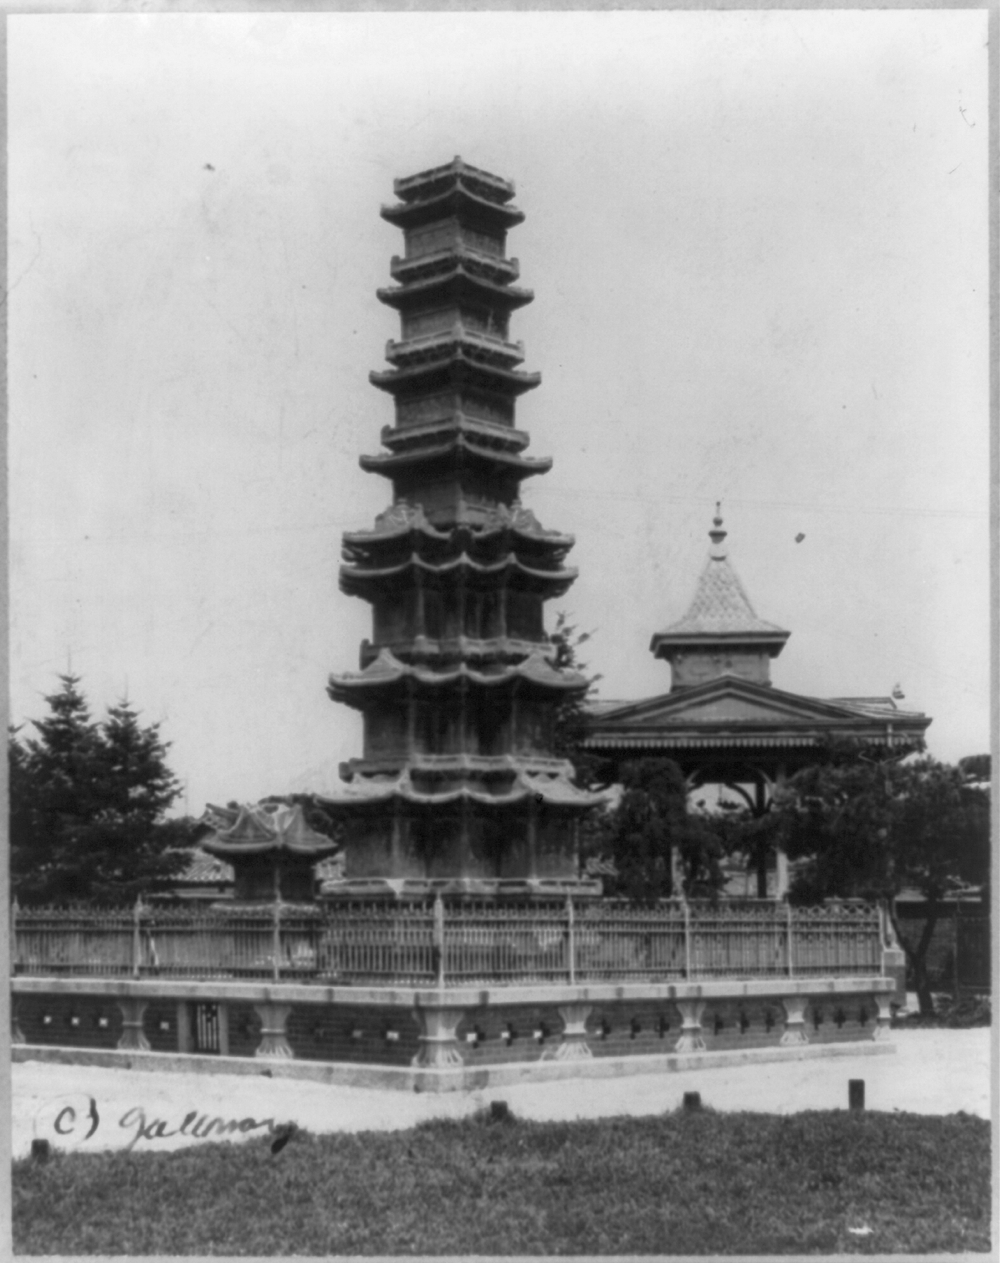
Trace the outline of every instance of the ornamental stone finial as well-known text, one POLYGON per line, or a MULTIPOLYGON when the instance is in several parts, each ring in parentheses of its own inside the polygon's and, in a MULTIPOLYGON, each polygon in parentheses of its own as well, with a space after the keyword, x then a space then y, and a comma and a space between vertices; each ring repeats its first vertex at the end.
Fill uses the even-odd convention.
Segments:
POLYGON ((723 521, 721 515, 721 501, 717 501, 715 515, 713 519, 713 528, 709 533, 712 544, 711 557, 718 559, 725 557, 725 551, 722 545, 728 533, 722 529, 723 521))

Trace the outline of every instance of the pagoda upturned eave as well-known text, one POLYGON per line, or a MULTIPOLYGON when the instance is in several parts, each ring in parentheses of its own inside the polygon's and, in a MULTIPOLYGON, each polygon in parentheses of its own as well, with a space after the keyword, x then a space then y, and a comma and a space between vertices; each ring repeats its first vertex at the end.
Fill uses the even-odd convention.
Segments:
POLYGON ((423 199, 382 206, 379 211, 382 218, 397 227, 409 230, 439 220, 454 217, 475 226, 481 225, 497 231, 505 231, 522 223, 525 218, 524 213, 515 207, 491 201, 479 196, 459 181, 453 187, 438 195, 423 199))
POLYGON ((508 578, 515 574, 547 584, 571 584, 579 576, 576 567, 556 567, 545 569, 528 566, 513 552, 492 562, 477 561, 463 551, 455 557, 435 561, 423 558, 416 551, 402 562, 380 568, 363 567, 355 564, 342 564, 340 574, 352 581, 356 579, 376 581, 396 579, 408 573, 419 571, 425 574, 446 575, 461 571, 468 575, 494 578, 502 576, 508 578))
POLYGON ((469 276, 483 279, 502 288, 509 288, 518 293, 533 294, 533 291, 514 288, 512 283, 520 277, 520 265, 518 257, 501 256, 477 249, 468 242, 454 241, 446 248, 414 256, 391 256, 389 274, 403 288, 447 273, 458 263, 469 276))
POLYGON ((457 686, 468 686, 493 691, 515 684, 533 686, 547 693, 567 696, 584 694, 589 686, 587 679, 575 673, 555 670, 539 652, 522 662, 490 671, 479 671, 465 662, 440 672, 422 666, 405 663, 383 648, 372 663, 360 673, 330 674, 327 691, 331 699, 362 708, 368 704, 364 696, 374 691, 393 691, 399 686, 437 693, 457 686))
POLYGON ((452 187, 455 181, 460 178, 470 187, 489 200, 499 203, 509 202, 516 194, 515 182, 465 162, 457 154, 451 162, 419 172, 411 176, 393 179, 393 192, 403 203, 427 197, 452 187))
POLYGON ((334 854, 341 849, 341 844, 313 830, 305 821, 301 806, 266 803, 227 809, 208 804, 203 821, 213 831, 198 840, 198 845, 208 853, 224 858, 281 853, 318 860, 334 854))
POLYGON ((565 777, 519 773, 508 791, 494 793, 465 784, 454 788, 426 791, 415 788, 408 769, 393 778, 367 778, 356 776, 346 783, 338 797, 326 796, 318 800, 326 812, 336 819, 340 811, 355 812, 360 808, 369 807, 378 812, 394 801, 407 805, 435 809, 465 802, 498 807, 519 808, 542 803, 572 811, 589 811, 597 804, 606 801, 607 795, 579 790, 565 777))
POLYGON ((397 310, 404 311, 435 300, 460 302, 464 299, 473 299, 488 305, 512 311, 533 301, 534 296, 531 290, 504 285, 475 274, 464 266, 462 259, 456 258, 448 270, 435 273, 395 287, 384 287, 376 290, 376 296, 382 303, 397 310))
POLYGON ((461 434, 449 442, 431 447, 419 448, 400 453, 365 455, 359 456, 359 464, 363 470, 392 478, 398 477, 401 473, 423 468, 427 471, 450 472, 475 466, 491 469, 503 467, 522 478, 547 473, 552 467, 552 457, 524 457, 481 447, 468 441, 461 434))
POLYGON ((494 390, 507 397, 517 396, 540 386, 542 378, 540 373, 526 373, 483 361, 467 353, 460 341, 449 344, 443 356, 390 371, 372 370, 369 374, 369 383, 391 394, 400 394, 443 384, 469 385, 494 390))
POLYGON ((342 557, 346 564, 371 564, 376 554, 409 539, 413 552, 457 546, 472 556, 491 547, 502 548, 505 554, 526 546, 530 551, 541 550, 555 563, 559 563, 576 543, 573 535, 543 528, 530 512, 518 506, 514 511, 504 509, 504 516, 497 509, 495 522, 473 529, 468 523, 459 523, 448 529, 440 529, 432 525, 420 509, 406 505, 402 513, 380 515, 375 530, 346 532, 342 536, 342 557))

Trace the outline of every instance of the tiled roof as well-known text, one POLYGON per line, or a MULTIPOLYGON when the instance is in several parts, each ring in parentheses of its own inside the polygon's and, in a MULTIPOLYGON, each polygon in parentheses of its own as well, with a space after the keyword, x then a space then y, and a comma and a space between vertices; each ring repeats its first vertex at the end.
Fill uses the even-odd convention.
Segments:
POLYGON ((756 614, 738 576, 725 556, 711 556, 702 572, 694 597, 685 615, 678 621, 666 628, 662 635, 706 635, 748 632, 784 634, 783 628, 761 619, 756 614))
MULTIPOLYGON (((183 884, 217 884, 234 883, 234 870, 232 865, 221 859, 200 850, 193 850, 188 867, 174 880, 183 884)), ((343 854, 317 862, 314 869, 317 880, 325 880, 342 877, 343 867, 343 854)))
POLYGON ((175 879, 182 883, 231 883, 234 879, 234 870, 230 864, 201 850, 196 850, 191 853, 190 865, 175 879))

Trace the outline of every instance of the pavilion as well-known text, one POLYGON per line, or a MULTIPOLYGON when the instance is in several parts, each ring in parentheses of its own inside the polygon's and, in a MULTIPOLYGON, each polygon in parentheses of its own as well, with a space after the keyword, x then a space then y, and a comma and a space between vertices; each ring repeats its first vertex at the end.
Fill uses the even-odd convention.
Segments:
MULTIPOLYGON (((776 689, 770 679, 771 660, 779 655, 791 633, 758 617, 729 558, 718 506, 710 535, 711 549, 685 616, 651 638, 651 652, 670 663, 672 680, 668 693, 632 701, 596 701, 589 703, 589 724, 582 748, 606 760, 610 776, 615 779, 624 763, 640 758, 667 757, 678 764, 691 790, 710 784, 726 786, 741 795, 756 816, 767 813, 775 785, 813 761, 835 739, 861 741, 873 754, 901 756, 921 749, 930 718, 920 713, 898 709, 894 696, 821 699, 776 689)), ((783 894, 788 884, 784 856, 776 857, 775 894, 783 894)), ((757 875, 759 897, 769 894, 765 863, 761 863, 757 875)))

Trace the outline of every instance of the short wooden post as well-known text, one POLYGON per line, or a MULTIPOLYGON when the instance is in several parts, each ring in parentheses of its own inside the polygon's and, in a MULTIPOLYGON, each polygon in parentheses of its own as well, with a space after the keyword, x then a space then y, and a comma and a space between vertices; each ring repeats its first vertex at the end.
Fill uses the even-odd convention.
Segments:
POLYGON ((865 1081, 858 1079, 851 1079, 848 1081, 849 1097, 849 1109, 853 1111, 863 1111, 865 1108, 865 1081))
POLYGON ((132 960, 132 974, 134 978, 140 977, 141 969, 141 925, 142 905, 141 894, 137 896, 133 911, 132 960))
POLYGON ((568 969, 570 985, 575 985, 575 918, 572 894, 568 894, 566 899, 568 928, 568 969))
POLYGON ((440 892, 435 895, 434 910, 433 941, 436 958, 437 987, 443 988, 445 984, 445 920, 443 899, 440 892))

